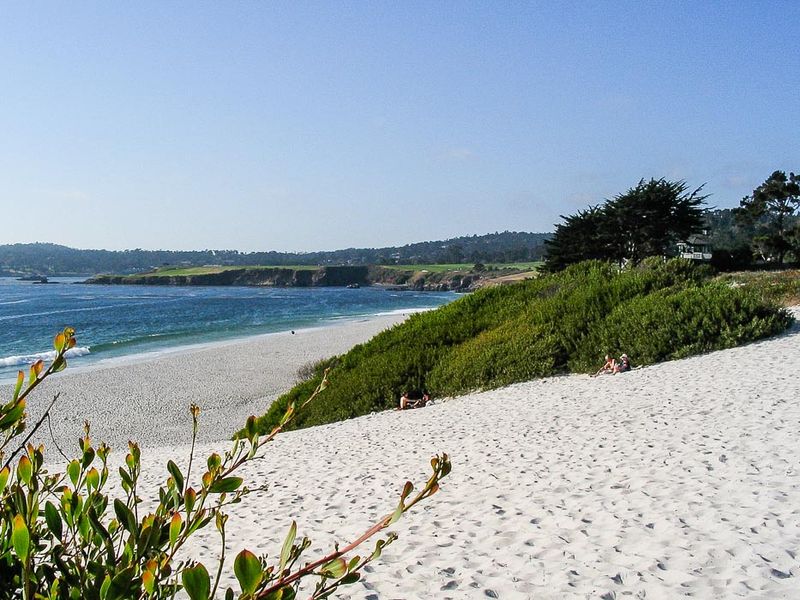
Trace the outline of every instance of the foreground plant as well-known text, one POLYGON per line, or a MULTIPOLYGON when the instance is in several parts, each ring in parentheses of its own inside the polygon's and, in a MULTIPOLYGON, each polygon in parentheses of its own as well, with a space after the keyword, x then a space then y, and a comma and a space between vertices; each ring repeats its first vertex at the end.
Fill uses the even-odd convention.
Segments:
MULTIPOLYGON (((225 507, 238 503, 250 492, 236 472, 249 461, 328 386, 327 376, 301 405, 290 404, 279 424, 267 436, 259 436, 253 416, 248 420, 245 432, 222 457, 214 453, 206 459, 201 476, 192 478, 199 409, 192 404, 192 449, 185 473, 171 459, 167 464, 168 478, 158 492, 158 502, 152 510, 141 515, 141 449, 130 441, 124 465, 118 469, 123 495, 114 499, 107 494, 110 448, 104 444, 93 446, 88 422, 79 443, 79 455, 69 462, 64 473, 49 474, 44 467, 44 447, 28 443, 47 418, 53 402, 25 438, 27 396, 48 376, 66 367, 65 352, 75 345, 74 331, 68 328, 54 338, 56 357, 47 369, 41 360, 31 366, 28 382, 20 371, 11 401, 0 407, 0 598, 116 600, 126 598, 156 599, 174 597, 181 589, 193 600, 218 598, 225 557, 226 521, 225 507), (221 540, 222 553, 211 572, 204 564, 180 558, 180 552, 191 537, 213 522, 221 540)), ((447 454, 432 458, 432 474, 416 495, 411 481, 404 484, 397 507, 366 530, 358 539, 312 562, 301 564, 301 556, 312 545, 308 537, 297 538, 297 525, 292 522, 279 555, 271 559, 243 550, 236 556, 233 567, 240 590, 229 588, 223 593, 226 600, 290 600, 298 595, 302 580, 315 579, 309 599, 329 598, 339 587, 359 581, 363 567, 379 557, 383 549, 397 538, 393 532, 376 540, 374 547, 362 555, 351 554, 360 546, 398 520, 406 511, 438 490, 440 480, 451 471, 447 454)))

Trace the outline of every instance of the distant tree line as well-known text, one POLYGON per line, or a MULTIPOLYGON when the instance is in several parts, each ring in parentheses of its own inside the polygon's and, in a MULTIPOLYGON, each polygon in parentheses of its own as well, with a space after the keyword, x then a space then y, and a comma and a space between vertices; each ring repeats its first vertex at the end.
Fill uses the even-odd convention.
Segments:
POLYGON ((119 251, 77 249, 46 243, 0 245, 0 274, 8 275, 30 273, 47 275, 64 274, 132 273, 146 271, 165 265, 201 266, 206 265, 244 266, 249 265, 354 265, 377 264, 501 263, 542 260, 545 251, 544 242, 550 234, 506 231, 483 235, 466 236, 440 241, 421 242, 398 247, 349 249, 331 251, 295 253, 273 251, 245 253, 234 250, 175 251, 138 249, 119 251))
POLYGON ((563 216, 551 239, 547 241, 546 269, 554 272, 587 259, 597 259, 636 264, 648 255, 673 256, 677 254, 677 243, 702 233, 713 249, 711 264, 721 270, 741 269, 757 266, 782 266, 787 260, 800 261, 800 177, 780 171, 775 172, 741 201, 739 207, 731 209, 709 209, 704 206, 707 195, 701 195, 702 186, 691 192, 685 181, 670 181, 663 179, 641 180, 638 185, 598 206, 592 206, 573 215, 563 216))

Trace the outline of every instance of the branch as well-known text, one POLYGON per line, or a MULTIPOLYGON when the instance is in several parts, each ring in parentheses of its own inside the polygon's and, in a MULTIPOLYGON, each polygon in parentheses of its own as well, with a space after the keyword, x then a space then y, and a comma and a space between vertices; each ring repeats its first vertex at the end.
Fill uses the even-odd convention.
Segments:
POLYGON ((293 583, 312 573, 318 568, 350 552, 381 531, 393 524, 404 513, 410 509, 421 500, 430 496, 439 490, 438 481, 449 474, 451 467, 448 455, 444 454, 440 457, 436 457, 431 460, 434 471, 425 486, 408 505, 403 502, 410 493, 413 485, 406 481, 400 500, 398 508, 392 513, 386 515, 373 525, 354 541, 343 548, 306 565, 286 578, 282 578, 269 587, 264 589, 254 596, 254 600, 266 599, 273 592, 293 583))
MULTIPOLYGON (((11 453, 9 457, 0 470, 10 465, 13 459, 26 445, 36 432, 41 426, 45 420, 49 418, 49 413, 53 406, 60 396, 60 392, 54 395, 54 397, 50 404, 42 416, 26 437, 18 448, 11 453)), ((29 390, 35 386, 30 386, 29 390)), ((42 380, 40 379, 36 381, 42 380)))

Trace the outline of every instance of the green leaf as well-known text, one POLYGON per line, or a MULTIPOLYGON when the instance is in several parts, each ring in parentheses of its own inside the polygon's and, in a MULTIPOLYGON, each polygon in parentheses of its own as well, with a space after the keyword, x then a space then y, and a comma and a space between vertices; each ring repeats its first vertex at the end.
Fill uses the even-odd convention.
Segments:
POLYGON ((331 561, 322 567, 321 570, 322 574, 327 577, 336 578, 342 577, 347 571, 347 563, 344 558, 340 557, 331 561))
POLYGON ((67 367, 67 363, 66 359, 62 356, 57 357, 52 366, 54 372, 59 372, 63 370, 67 367))
POLYGON ((234 563, 234 572, 244 594, 253 594, 256 588, 263 578, 263 573, 261 564, 257 557, 251 552, 247 550, 243 550, 237 556, 234 563))
POLYGON ((220 467, 221 463, 221 459, 220 455, 216 453, 212 453, 207 459, 207 465, 209 472, 213 472, 220 467))
POLYGON ((208 600, 210 592, 210 578, 206 569, 202 563, 198 563, 195 567, 185 569, 182 573, 181 578, 184 588, 191 600, 208 600))
POLYGON ((99 487, 100 479, 100 475, 96 468, 92 467, 87 473, 86 479, 89 489, 96 489, 99 487))
POLYGON ((106 600, 108 592, 111 582, 111 578, 109 574, 106 574, 100 589, 100 596, 101 600, 106 600))
POLYGON ((184 498, 186 512, 188 517, 194 507, 196 500, 196 493, 193 488, 189 487, 186 491, 184 498))
POLYGON ((80 463, 76 460, 72 460, 67 467, 67 473, 74 487, 78 482, 81 468, 80 463))
POLYGON ((33 384, 38 378, 43 369, 44 364, 42 360, 40 359, 31 365, 29 375, 29 385, 33 384))
POLYGON ((17 474, 20 480, 27 485, 30 485, 32 476, 33 470, 32 464, 30 460, 27 456, 22 456, 18 464, 17 470, 17 474))
POLYGON ((113 564, 115 560, 113 541, 108 531, 101 522, 94 507, 90 506, 87 513, 91 526, 95 533, 101 537, 105 546, 108 564, 113 564))
POLYGON ((21 515, 17 515, 13 518, 12 529, 12 542, 14 550, 23 563, 27 561, 30 545, 30 537, 28 529, 24 519, 21 515))
POLYGON ((95 457, 95 453, 94 449, 87 445, 82 458, 82 466, 87 469, 93 461, 95 457))
POLYGON ((49 529, 57 540, 61 540, 63 532, 63 526, 61 518, 55 505, 51 502, 47 500, 45 507, 45 517, 47 525, 49 529))
POLYGON ((132 582, 135 567, 131 566, 121 571, 116 575, 112 579, 106 595, 106 600, 118 600, 132 597, 133 587, 132 582))
POLYGON ((376 541, 375 549, 371 557, 372 560, 378 559, 381 555, 383 547, 386 545, 386 540, 380 539, 376 541))
POLYGON ((169 531, 169 537, 170 547, 174 546, 178 538, 181 529, 182 523, 182 519, 179 513, 176 512, 172 517, 170 524, 169 531))
POLYGON ((247 418, 245 429, 248 439, 252 439, 257 433, 256 420, 255 416, 252 415, 247 418))
POLYGON ((8 481, 10 474, 10 469, 6 465, 0 472, 0 495, 4 491, 8 481))
POLYGON ((356 572, 346 574, 341 580, 341 584, 348 585, 357 582, 360 578, 360 573, 356 572))
POLYGON ((292 402, 288 407, 286 411, 280 421, 280 426, 283 426, 290 419, 291 419, 295 412, 295 404, 292 402))
POLYGON ((389 522, 390 525, 398 521, 402 516, 404 511, 404 507, 402 501, 395 510, 392 515, 389 522))
POLYGON ((21 418, 24 412, 26 403, 25 399, 23 399, 10 409, 8 413, 0 419, 0 430, 5 429, 14 424, 21 418))
POLYGON ((13 400, 15 403, 19 395, 21 390, 24 383, 24 375, 23 371, 19 370, 18 373, 13 395, 13 400))
POLYGON ((184 478, 181 472, 176 463, 171 460, 169 460, 167 464, 167 469, 170 474, 173 478, 176 484, 177 489, 182 491, 184 486, 184 478))
POLYGON ((114 499, 114 507, 115 513, 119 522, 126 530, 135 535, 138 531, 138 527, 136 519, 132 511, 119 499, 114 499))
POLYGON ((278 575, 282 574, 289 559, 294 542, 296 538, 297 527, 295 521, 293 521, 283 544, 280 556, 280 565, 278 575))
POLYGON ((155 587, 155 578, 152 572, 146 570, 142 575, 142 583, 145 590, 147 594, 153 594, 155 587))
POLYGON ((216 481, 212 484, 209 490, 212 493, 223 493, 232 492, 238 489, 242 484, 244 480, 240 477, 228 477, 216 481))

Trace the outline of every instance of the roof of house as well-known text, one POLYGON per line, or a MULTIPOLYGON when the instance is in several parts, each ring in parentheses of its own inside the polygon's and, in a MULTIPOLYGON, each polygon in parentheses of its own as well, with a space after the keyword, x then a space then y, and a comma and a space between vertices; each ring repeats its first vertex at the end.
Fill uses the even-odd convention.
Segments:
POLYGON ((682 243, 686 243, 694 245, 707 245, 711 243, 711 241, 709 237, 701 235, 691 235, 682 243))

